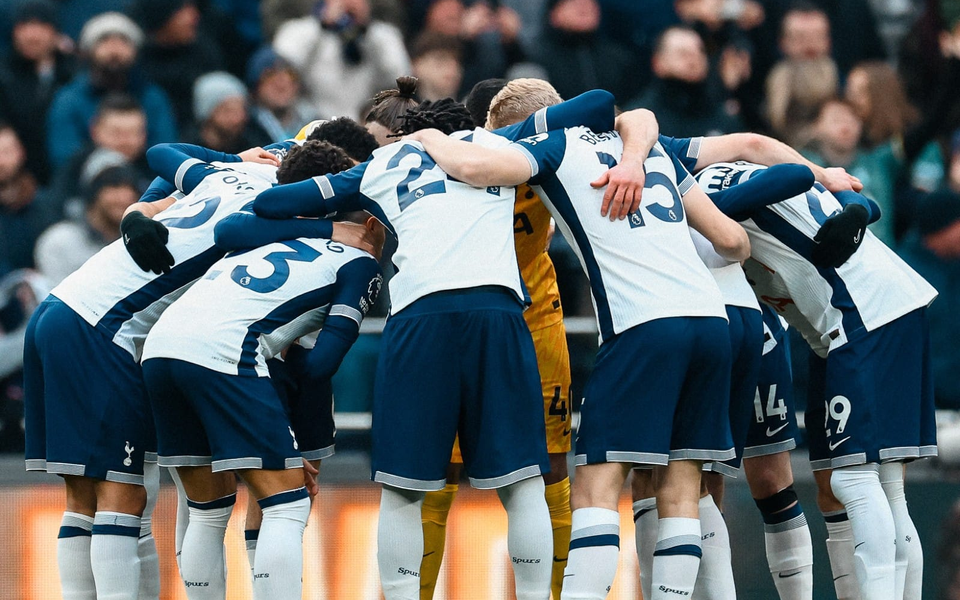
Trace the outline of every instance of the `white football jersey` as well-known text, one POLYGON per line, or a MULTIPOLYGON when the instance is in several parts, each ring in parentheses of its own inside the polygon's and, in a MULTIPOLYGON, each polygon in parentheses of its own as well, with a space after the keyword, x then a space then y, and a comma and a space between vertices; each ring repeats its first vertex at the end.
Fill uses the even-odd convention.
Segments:
MULTIPOLYGON (((398 239, 398 248, 393 258, 398 273, 390 280, 391 313, 395 314, 418 299, 434 292, 490 285, 502 286, 514 292, 521 301, 526 297, 518 269, 513 233, 513 210, 515 187, 476 188, 450 178, 433 161, 418 142, 402 141, 377 149, 369 162, 340 174, 314 178, 324 199, 344 208, 368 210, 384 223, 398 239)), ((475 142, 492 148, 510 143, 498 136, 479 129, 468 133, 475 142)))
MULTIPOLYGON (((838 199, 817 183, 810 191, 758 210, 742 223, 750 238, 753 256, 745 265, 746 273, 761 300, 770 305, 801 333, 812 349, 821 356, 866 332, 872 331, 916 309, 929 305, 937 295, 936 290, 868 230, 857 252, 838 269, 816 267, 810 261, 814 237, 825 219, 843 209, 838 199)), ((755 173, 767 167, 740 162, 713 164, 698 173, 697 178, 704 190, 720 190, 747 180, 755 173)))
POLYGON ((656 143, 645 162, 646 180, 641 207, 625 220, 611 221, 599 213, 604 190, 591 188, 590 183, 621 160, 622 142, 617 132, 596 133, 581 127, 538 134, 511 145, 527 156, 533 170, 532 184, 555 219, 558 226, 577 254, 589 279, 602 342, 634 326, 656 319, 671 317, 726 317, 722 296, 714 279, 698 255, 691 238, 681 198, 696 183, 677 160, 656 143))
POLYGON ((343 315, 359 323, 379 293, 382 281, 377 261, 365 252, 327 240, 302 238, 270 244, 248 251, 233 253, 217 261, 204 276, 166 310, 150 331, 143 349, 143 360, 154 358, 178 359, 230 375, 269 376, 266 362, 302 336, 322 328, 327 315, 343 315))
POLYGON ((718 254, 710 241, 691 227, 689 230, 698 254, 710 271, 717 283, 723 297, 724 305, 760 310, 760 306, 753 291, 739 262, 728 260, 718 254))
POLYGON ((51 293, 69 306, 86 321, 98 329, 139 361, 144 339, 163 311, 225 253, 214 244, 214 228, 219 221, 236 212, 275 182, 276 167, 252 163, 214 163, 215 169, 211 169, 193 191, 153 218, 165 224, 169 231, 167 246, 175 261, 169 273, 159 275, 141 270, 126 251, 122 240, 117 240, 93 256, 79 269, 65 279, 51 293))

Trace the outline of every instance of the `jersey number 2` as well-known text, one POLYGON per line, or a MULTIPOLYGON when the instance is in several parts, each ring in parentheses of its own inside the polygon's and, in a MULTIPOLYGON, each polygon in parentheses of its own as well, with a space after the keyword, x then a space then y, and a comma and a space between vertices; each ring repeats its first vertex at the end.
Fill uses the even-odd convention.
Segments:
POLYGON ((399 207, 402 211, 425 196, 446 192, 445 181, 434 181, 426 184, 412 191, 410 189, 410 184, 417 180, 423 172, 433 168, 437 165, 427 153, 410 145, 405 145, 388 161, 387 169, 397 168, 404 157, 412 155, 419 157, 419 164, 410 168, 407 175, 397 186, 397 192, 399 207))

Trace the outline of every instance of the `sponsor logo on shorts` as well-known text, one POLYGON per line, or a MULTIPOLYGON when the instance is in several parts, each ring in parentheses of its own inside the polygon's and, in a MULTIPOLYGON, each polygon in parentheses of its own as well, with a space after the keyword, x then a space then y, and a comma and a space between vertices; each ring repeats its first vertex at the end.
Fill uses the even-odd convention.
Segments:
POLYGON ((838 447, 845 442, 850 439, 851 436, 848 436, 835 443, 830 442, 829 444, 828 442, 828 447, 831 452, 835 450, 838 447))
POLYGON ((766 431, 766 435, 767 437, 771 437, 775 435, 777 433, 781 431, 789 425, 789 423, 785 424, 784 424, 776 429, 775 428, 772 432, 769 426, 766 431))

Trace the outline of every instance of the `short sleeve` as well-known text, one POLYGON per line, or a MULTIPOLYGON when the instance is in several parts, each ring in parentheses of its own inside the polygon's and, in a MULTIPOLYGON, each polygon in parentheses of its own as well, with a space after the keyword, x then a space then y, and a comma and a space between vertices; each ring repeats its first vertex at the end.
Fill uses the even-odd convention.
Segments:
POLYGON ((340 268, 337 275, 336 291, 332 300, 329 316, 344 316, 356 322, 358 327, 366 315, 378 299, 383 283, 382 275, 377 261, 371 257, 362 257, 347 263, 340 268))
POLYGON ((677 157, 688 171, 693 171, 698 161, 703 138, 702 137, 684 138, 676 138, 660 135, 658 141, 664 148, 677 157))
POLYGON ((675 169, 678 186, 678 190, 681 196, 684 196, 692 188, 696 185, 696 181, 686 168, 684 164, 675 154, 665 147, 673 163, 675 169))
POLYGON ((566 136, 565 131, 555 131, 548 133, 543 133, 522 139, 508 146, 518 151, 530 162, 532 176, 529 183, 535 184, 544 177, 555 173, 559 168, 565 154, 566 136))

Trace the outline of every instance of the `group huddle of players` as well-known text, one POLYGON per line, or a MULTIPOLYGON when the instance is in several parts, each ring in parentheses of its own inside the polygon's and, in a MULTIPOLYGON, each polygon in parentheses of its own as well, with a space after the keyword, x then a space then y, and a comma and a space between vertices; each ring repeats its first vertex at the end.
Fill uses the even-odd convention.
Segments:
POLYGON ((122 220, 122 236, 56 287, 31 318, 25 348, 27 468, 62 475, 68 496, 56 551, 64 600, 159 598, 159 568, 150 522, 162 467, 170 468, 180 492, 176 542, 178 566, 190 600, 226 598, 223 539, 236 497, 237 475, 251 491, 245 530, 255 599, 288 600, 302 597, 302 541, 321 460, 334 454, 331 380, 383 285, 378 262, 387 234, 398 241, 374 389, 372 479, 382 484, 377 559, 386 599, 432 598, 442 558, 445 526, 462 469, 476 488, 496 490, 508 516, 508 547, 519 600, 605 598, 616 575, 620 540, 618 502, 623 484, 631 476, 643 598, 735 599, 729 538, 722 514, 723 478, 743 470, 764 521, 767 561, 781 600, 812 600, 812 542, 788 461, 796 430, 784 320, 811 346, 811 389, 806 426, 839 600, 920 600, 923 553, 903 493, 904 462, 937 454, 925 311, 937 292, 866 229, 881 214, 845 170, 820 168, 777 141, 753 134, 683 139, 660 136, 654 114, 641 109, 616 116, 611 94, 597 89, 563 103, 549 83, 533 79, 482 81, 465 101, 417 102, 413 78, 399 78, 398 88, 379 94, 365 126, 344 118, 305 127, 298 138, 233 156, 186 144, 155 145, 146 156, 159 178, 122 220), (565 459, 571 448, 570 370, 560 297, 547 248, 553 221, 577 254, 590 282, 601 345, 581 404, 572 487, 565 459))

